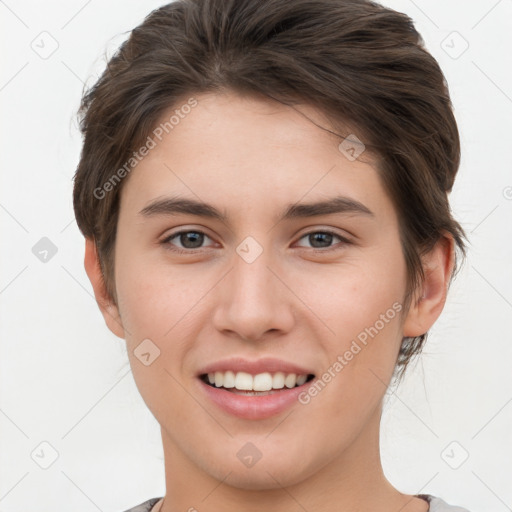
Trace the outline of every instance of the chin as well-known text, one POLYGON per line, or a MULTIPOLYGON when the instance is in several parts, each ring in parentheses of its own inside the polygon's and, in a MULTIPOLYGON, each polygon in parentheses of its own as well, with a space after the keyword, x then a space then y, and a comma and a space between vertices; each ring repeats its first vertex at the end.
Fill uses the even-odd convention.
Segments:
POLYGON ((246 490, 263 491, 261 490, 279 489, 298 484, 310 477, 324 465, 319 461, 308 461, 305 452, 289 447, 287 456, 280 450, 262 449, 261 458, 252 464, 246 465, 237 455, 240 449, 239 442, 237 446, 235 450, 225 449, 221 454, 211 453, 207 461, 201 460, 202 469, 215 479, 235 488, 246 490), (232 454, 228 460, 226 453, 232 454))
POLYGON ((300 483, 309 475, 303 474, 296 469, 292 472, 281 468, 274 468, 266 466, 262 466, 258 469, 255 467, 248 469, 232 468, 229 476, 221 475, 212 475, 232 487, 244 490, 260 491, 273 489, 280 490, 284 487, 288 487, 300 483))

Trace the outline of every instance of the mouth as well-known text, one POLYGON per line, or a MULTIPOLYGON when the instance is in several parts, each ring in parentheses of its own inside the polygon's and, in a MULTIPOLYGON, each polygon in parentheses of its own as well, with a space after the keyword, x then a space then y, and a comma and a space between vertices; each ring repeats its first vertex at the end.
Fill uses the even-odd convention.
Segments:
POLYGON ((250 396, 264 396, 281 393, 296 388, 304 386, 315 378, 315 374, 302 374, 278 372, 273 373, 265 372, 253 375, 247 372, 236 372, 230 371, 222 372, 218 371, 216 372, 202 374, 199 376, 200 380, 210 387, 223 390, 237 395, 250 396))
POLYGON ((299 403, 300 397, 312 383, 315 378, 312 366, 308 368, 293 362, 273 357, 263 357, 257 360, 252 360, 239 356, 213 362, 199 370, 196 375, 196 381, 199 385, 199 391, 206 401, 212 404, 225 413, 246 420, 263 420, 283 413, 289 408, 299 403))

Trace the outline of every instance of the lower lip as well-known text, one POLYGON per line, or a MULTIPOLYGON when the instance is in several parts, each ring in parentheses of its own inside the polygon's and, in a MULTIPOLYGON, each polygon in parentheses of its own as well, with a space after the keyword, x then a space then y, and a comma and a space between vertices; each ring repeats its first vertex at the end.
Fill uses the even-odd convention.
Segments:
POLYGON ((205 383, 202 379, 198 378, 200 384, 207 396, 211 400, 224 411, 240 418, 254 420, 265 419, 278 414, 282 412, 298 401, 299 394, 309 387, 312 381, 306 383, 300 386, 288 389, 284 389, 271 394, 258 396, 252 395, 245 396, 228 391, 223 388, 216 388, 205 383))

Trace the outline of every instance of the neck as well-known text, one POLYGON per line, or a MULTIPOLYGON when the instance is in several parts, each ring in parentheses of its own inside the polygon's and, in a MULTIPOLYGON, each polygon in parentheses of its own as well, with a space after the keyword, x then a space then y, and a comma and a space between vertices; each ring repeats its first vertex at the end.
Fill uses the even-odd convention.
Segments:
POLYGON ((227 471, 223 479, 216 479, 192 462, 167 433, 162 428, 167 492, 163 504, 154 508, 160 512, 193 511, 210 512, 237 512, 242 509, 246 512, 258 512, 263 509, 269 512, 302 512, 306 510, 321 510, 327 512, 372 511, 387 512, 423 512, 428 511, 428 503, 418 498, 400 493, 388 482, 383 472, 380 458, 379 435, 381 407, 376 410, 372 419, 347 448, 340 454, 333 453, 331 458, 327 457, 327 462, 322 468, 311 468, 309 476, 295 484, 284 487, 280 483, 279 475, 272 475, 272 483, 264 489, 249 489, 236 486, 236 481, 229 478, 233 472, 227 471))

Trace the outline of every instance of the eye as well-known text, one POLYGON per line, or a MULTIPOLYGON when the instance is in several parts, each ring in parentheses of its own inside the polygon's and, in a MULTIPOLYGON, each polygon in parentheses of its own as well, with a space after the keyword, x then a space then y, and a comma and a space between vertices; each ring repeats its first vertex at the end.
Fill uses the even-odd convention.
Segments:
POLYGON ((335 250, 339 248, 339 247, 329 245, 333 241, 333 237, 339 239, 344 244, 348 244, 351 242, 347 239, 338 234, 328 230, 324 230, 322 231, 314 231, 307 233, 300 238, 300 240, 307 237, 308 241, 313 244, 321 244, 318 246, 313 246, 312 249, 320 249, 322 253, 331 250, 335 250), (322 251, 322 248, 326 250, 322 251))
MULTIPOLYGON (((196 252, 195 249, 204 249, 202 245, 206 238, 211 239, 203 232, 199 230, 183 230, 172 234, 160 242, 165 245, 169 250, 184 254, 190 254, 196 252), (176 239, 182 246, 176 246, 176 242, 171 242, 176 239)), ((341 247, 332 246, 333 237, 339 239, 342 244, 350 244, 349 240, 334 232, 326 230, 314 231, 304 234, 300 239, 301 240, 307 237, 308 241, 313 244, 312 249, 322 252, 339 249, 341 247), (315 244, 321 244, 316 247, 315 244)))
POLYGON ((209 237, 204 232, 197 230, 182 230, 171 235, 164 239, 161 243, 167 246, 168 249, 181 253, 187 253, 194 252, 194 249, 200 249, 205 237, 209 239, 209 237), (182 247, 173 247, 174 243, 170 242, 177 238, 182 247))

